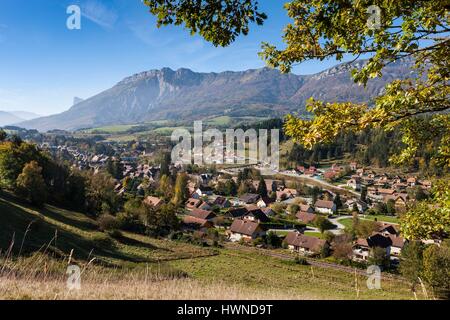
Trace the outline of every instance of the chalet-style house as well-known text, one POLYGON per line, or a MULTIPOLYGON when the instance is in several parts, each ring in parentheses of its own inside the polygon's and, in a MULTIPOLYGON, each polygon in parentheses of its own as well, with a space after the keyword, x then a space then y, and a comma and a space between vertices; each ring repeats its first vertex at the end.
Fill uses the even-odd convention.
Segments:
POLYGON ((247 207, 247 214, 246 212, 243 216, 243 219, 248 220, 265 223, 266 222, 270 222, 270 220, 262 210, 258 207, 247 207))
POLYGON ((151 206, 156 209, 157 209, 165 202, 161 199, 156 197, 150 196, 149 196, 145 198, 144 201, 145 204, 151 206))
POLYGON ((345 202, 345 204, 349 210, 353 210, 353 209, 356 205, 356 209, 357 207, 359 213, 363 213, 364 212, 368 209, 368 205, 364 201, 357 199, 350 199, 345 202))
POLYGON ((206 210, 198 209, 193 209, 189 214, 189 215, 197 218, 206 220, 211 221, 215 218, 216 218, 216 214, 214 212, 206 210))
POLYGON ((298 232, 289 232, 284 240, 288 246, 291 251, 299 253, 306 255, 315 255, 319 254, 323 247, 327 245, 327 241, 322 239, 317 238, 315 237, 307 236, 298 232))
POLYGON ((315 204, 314 205, 315 211, 321 213, 331 215, 335 213, 336 211, 336 205, 333 201, 323 200, 317 200, 315 204))
POLYGON ((260 198, 261 197, 257 194, 252 194, 248 193, 239 197, 239 204, 242 205, 252 204, 256 204, 260 198))
POLYGON ((217 206, 221 208, 229 208, 231 205, 230 201, 226 198, 222 196, 218 196, 215 200, 214 199, 213 206, 217 206))
POLYGON ((383 202, 387 203, 387 202, 391 200, 394 201, 394 205, 397 212, 402 212, 406 211, 407 205, 409 198, 408 194, 406 193, 396 193, 392 195, 388 195, 384 197, 383 202))
POLYGON ((310 224, 314 221, 317 216, 316 214, 302 211, 298 211, 300 212, 297 212, 296 217, 297 218, 299 222, 306 224, 310 224))
POLYGON ((242 239, 245 241, 250 241, 263 236, 267 233, 265 231, 259 223, 254 221, 241 219, 235 219, 232 224, 229 231, 230 236, 229 237, 232 242, 236 242, 242 239))
POLYGON ((353 259, 357 261, 367 261, 369 258, 371 253, 371 249, 375 247, 379 247, 385 249, 387 257, 390 257, 391 248, 392 242, 390 238, 386 237, 379 233, 375 233, 375 234, 365 239, 361 238, 357 239, 357 240, 353 248, 353 259))
POLYGON ((230 208, 226 214, 226 217, 233 219, 240 218, 245 215, 248 211, 246 208, 242 207, 238 207, 234 208, 230 208))

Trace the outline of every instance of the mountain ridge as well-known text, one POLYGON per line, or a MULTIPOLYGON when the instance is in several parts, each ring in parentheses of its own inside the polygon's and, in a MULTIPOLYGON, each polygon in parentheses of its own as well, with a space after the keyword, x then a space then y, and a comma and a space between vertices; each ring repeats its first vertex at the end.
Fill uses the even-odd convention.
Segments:
POLYGON ((353 63, 344 63, 313 75, 282 74, 277 70, 268 68, 252 69, 242 71, 206 72, 195 72, 186 68, 174 70, 169 68, 155 69, 134 74, 119 81, 111 88, 73 105, 69 110, 59 114, 27 121, 19 124, 25 128, 43 131, 54 129, 74 130, 108 125, 131 124, 154 120, 199 120, 207 117, 224 115, 235 116, 281 116, 289 112, 305 113, 305 102, 311 97, 327 101, 337 101, 368 102, 382 91, 387 82, 404 76, 409 68, 407 63, 397 63, 386 67, 384 76, 370 81, 365 89, 354 83, 349 74, 350 69, 361 66, 365 62, 361 60, 353 63))

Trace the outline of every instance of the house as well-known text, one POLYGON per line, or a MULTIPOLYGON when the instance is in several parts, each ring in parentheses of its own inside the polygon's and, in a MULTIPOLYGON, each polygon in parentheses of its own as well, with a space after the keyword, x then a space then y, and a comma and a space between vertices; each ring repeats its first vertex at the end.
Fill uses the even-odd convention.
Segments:
POLYGON ((291 251, 301 253, 305 255, 315 255, 319 253, 323 247, 327 245, 327 241, 322 239, 317 238, 315 237, 307 236, 298 232, 289 232, 286 237, 285 241, 291 251))
POLYGON ((295 197, 297 193, 295 189, 284 188, 284 189, 280 191, 276 191, 276 201, 281 202, 279 201, 284 201, 288 199, 291 199, 295 197))
POLYGON ((188 216, 183 217, 182 226, 183 229, 191 231, 201 231, 205 232, 209 229, 214 227, 213 223, 210 221, 192 216, 188 215, 188 216))
POLYGON ((248 220, 260 222, 270 222, 270 220, 261 209, 261 208, 251 206, 253 207, 247 207, 247 214, 246 212, 243 216, 243 219, 248 220))
POLYGON ((219 196, 214 200, 213 205, 217 206, 221 208, 229 208, 231 205, 230 201, 226 198, 221 196, 219 196))
POLYGON ((202 219, 210 221, 215 218, 216 218, 216 214, 214 212, 206 210, 198 209, 194 209, 188 214, 191 216, 202 219))
POLYGON ((361 238, 357 239, 357 240, 353 248, 353 259, 357 261, 367 261, 370 256, 372 248, 378 247, 382 248, 386 250, 386 254, 389 258, 392 242, 389 237, 386 237, 379 233, 375 233, 375 234, 365 239, 361 238))
POLYGON ((189 198, 186 202, 186 208, 190 210, 198 208, 202 203, 202 200, 200 199, 189 198))
POLYGON ((196 189, 195 193, 200 197, 209 196, 213 194, 213 189, 211 187, 207 186, 200 186, 200 187, 196 189))
POLYGON ((256 204, 260 198, 261 197, 257 194, 252 194, 249 193, 245 194, 240 197, 239 198, 239 202, 241 205, 252 204, 256 204))
POLYGON ((346 204, 349 209, 349 210, 353 210, 354 206, 356 205, 357 208, 359 213, 363 213, 364 212, 368 209, 368 205, 364 201, 357 199, 350 199, 348 200, 347 200, 345 204, 346 204))
POLYGON ((260 223, 254 221, 241 219, 235 219, 232 224, 229 231, 230 233, 230 240, 234 242, 239 241, 242 239, 245 241, 250 241, 259 237, 263 237, 266 233, 265 230, 261 227, 260 223))
POLYGON ((400 255, 406 241, 405 240, 405 239, 397 235, 389 234, 391 235, 388 235, 392 243, 391 248, 390 254, 391 252, 391 256, 395 256, 393 257, 398 258, 400 255))
POLYGON ((267 207, 265 208, 261 208, 261 212, 262 210, 267 217, 271 217, 275 215, 275 213, 271 208, 267 207))
POLYGON ((347 186, 350 187, 355 190, 360 190, 361 188, 361 179, 358 177, 353 177, 347 181, 347 186))
POLYGON ((263 198, 260 198, 256 204, 259 208, 266 208, 268 204, 268 203, 265 202, 263 198))
POLYGON ((247 213, 249 211, 245 208, 243 207, 239 207, 237 208, 230 208, 227 213, 226 216, 232 219, 240 218, 241 217, 247 213))
POLYGON ((156 209, 157 209, 165 202, 161 199, 156 197, 150 196, 149 196, 145 198, 144 201, 145 204, 151 206, 156 209))
POLYGON ((257 206, 261 208, 265 208, 269 206, 270 204, 274 202, 274 199, 267 197, 261 197, 256 204, 257 206))
POLYGON ((321 200, 317 200, 314 206, 315 207, 315 211, 321 213, 332 215, 333 214, 336 212, 336 205, 333 201, 321 200))
POLYGON ((305 224, 309 224, 313 222, 317 216, 316 214, 308 212, 300 211, 298 213, 297 211, 296 217, 299 221, 305 224))
POLYGON ((407 180, 407 184, 411 187, 415 186, 417 183, 417 178, 415 177, 409 177, 407 180))
POLYGON ((335 171, 334 171, 328 170, 330 171, 326 171, 323 175, 323 177, 327 180, 334 180, 336 177, 338 173, 335 171))
POLYGON ((395 210, 398 212, 402 212, 406 211, 407 204, 409 197, 407 193, 395 193, 397 194, 389 195, 385 196, 383 200, 386 204, 389 200, 393 200, 394 202, 395 210))
POLYGON ((300 204, 299 207, 299 211, 309 213, 314 213, 314 207, 313 209, 310 205, 306 204, 300 204))

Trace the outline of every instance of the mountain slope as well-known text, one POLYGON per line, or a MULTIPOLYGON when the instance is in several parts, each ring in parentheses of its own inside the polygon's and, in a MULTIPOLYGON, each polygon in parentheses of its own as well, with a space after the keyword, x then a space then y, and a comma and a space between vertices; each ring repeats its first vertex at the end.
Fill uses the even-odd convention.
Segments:
POLYGON ((12 124, 20 122, 24 120, 8 112, 0 111, 0 127, 3 126, 12 124))
POLYGON ((382 91, 387 81, 408 75, 409 63, 402 63, 393 64, 386 68, 384 77, 370 81, 365 89, 357 85, 351 80, 349 72, 352 67, 360 67, 363 61, 352 64, 343 64, 317 74, 304 76, 292 74, 282 74, 276 70, 266 68, 235 72, 209 73, 197 73, 187 69, 180 69, 176 71, 166 68, 136 74, 123 80, 113 87, 97 95, 78 103, 67 111, 60 114, 21 123, 22 128, 42 130, 59 129, 71 130, 117 124, 128 124, 160 119, 185 120, 202 119, 206 117, 223 115, 236 116, 277 116, 293 111, 304 112, 306 99, 313 97, 327 101, 342 101, 367 102, 382 91))

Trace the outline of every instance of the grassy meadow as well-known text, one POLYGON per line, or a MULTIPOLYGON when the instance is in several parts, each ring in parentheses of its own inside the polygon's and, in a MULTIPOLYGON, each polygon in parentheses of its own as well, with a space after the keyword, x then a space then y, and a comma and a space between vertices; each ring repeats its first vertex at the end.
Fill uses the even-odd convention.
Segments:
POLYGON ((96 221, 83 214, 50 206, 38 210, 30 207, 8 194, 0 194, 0 299, 392 299, 414 299, 407 284, 397 280, 383 280, 381 290, 368 290, 365 284, 366 277, 340 270, 298 265, 293 262, 250 252, 233 249, 202 247, 186 243, 161 239, 153 239, 146 236, 125 232, 119 237, 113 238, 99 231, 96 221), (77 264, 82 269, 81 290, 69 291, 66 286, 67 276, 67 265, 77 264))

